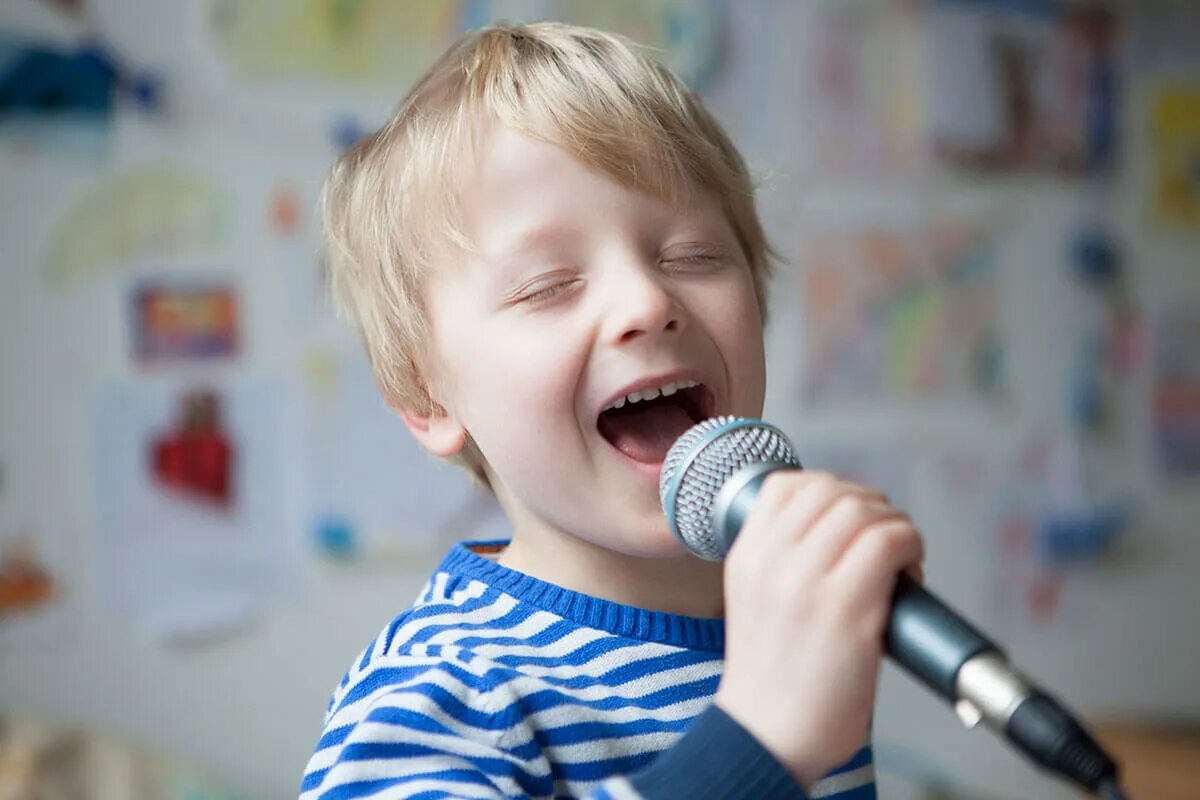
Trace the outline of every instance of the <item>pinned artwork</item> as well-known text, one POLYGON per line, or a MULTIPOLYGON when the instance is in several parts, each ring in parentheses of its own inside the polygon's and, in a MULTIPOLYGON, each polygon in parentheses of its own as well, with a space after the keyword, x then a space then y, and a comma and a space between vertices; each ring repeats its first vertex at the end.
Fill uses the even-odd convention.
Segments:
POLYGON ((995 269, 990 228, 969 219, 943 218, 919 225, 882 222, 845 228, 823 227, 808 237, 802 274, 805 351, 803 396, 814 405, 925 399, 985 399, 998 395, 1003 383, 1003 357, 998 330, 995 269))
POLYGON ((1164 85, 1155 92, 1151 104, 1150 134, 1153 164, 1152 203, 1154 218, 1166 225, 1200 231, 1200 82, 1189 85, 1164 85))
POLYGON ((15 614, 31 611, 49 603, 58 593, 56 582, 49 569, 39 556, 35 542, 31 537, 23 535, 0 540, 0 619, 15 614))
POLYGON ((296 458, 290 449, 294 428, 282 388, 261 380, 243 379, 201 383, 161 379, 112 385, 102 392, 96 405, 94 469, 98 525, 96 554, 97 584, 108 607, 156 636, 174 640, 214 636, 250 623, 262 608, 295 582, 295 529, 289 513, 296 458))
POLYGON ((188 168, 165 165, 144 165, 101 179, 87 187, 60 218, 52 232, 43 267, 45 283, 54 290, 67 291, 96 278, 138 268, 150 261, 160 264, 168 260, 209 255, 225 243, 229 199, 209 175, 188 168))
POLYGON ((229 284, 203 281, 160 281, 137 284, 132 296, 135 356, 143 365, 175 361, 192 361, 230 358, 236 355, 239 346, 238 303, 236 291, 229 284))
POLYGON ((1020 439, 1018 449, 1004 455, 966 448, 947 451, 934 461, 944 507, 959 526, 985 531, 985 538, 974 544, 986 564, 981 585, 993 623, 1016 629, 1042 628, 1066 621, 1079 622, 1090 613, 1078 588, 1087 583, 1089 571, 1101 562, 1118 561, 1139 509, 1133 499, 1095 490, 1084 475, 1080 443, 1074 433, 1045 426, 1020 439))
POLYGON ((1025 0, 1019 3, 996 0, 937 0, 930 5, 928 66, 930 131, 935 155, 946 164, 973 170, 1043 170, 1078 174, 1103 171, 1116 159, 1118 106, 1113 16, 1100 8, 1072 8, 1055 0, 1025 0))
POLYGON ((811 13, 802 20, 805 40, 799 51, 806 62, 795 79, 803 94, 804 136, 810 137, 811 169, 823 175, 869 177, 916 174, 927 166, 925 109, 928 103, 921 70, 926 46, 922 9, 916 4, 904 2, 811 4, 811 13))
POLYGON ((223 424, 220 394, 210 389, 189 389, 180 398, 175 417, 161 430, 153 434, 148 446, 147 461, 157 486, 180 497, 228 509, 233 503, 233 496, 236 455, 234 444, 223 424))
POLYGON ((1200 309, 1200 303, 1193 301, 1167 311, 1158 320, 1154 337, 1153 439, 1161 473, 1170 478, 1200 478, 1200 309))
POLYGON ((555 19, 616 31, 654 49, 660 59, 696 87, 714 70, 723 26, 724 4, 710 0, 665 0, 653 3, 625 0, 598 3, 575 0, 456 0, 434 3, 331 3, 320 0, 265 0, 251 4, 224 0, 213 5, 211 28, 219 50, 234 74, 257 79, 315 78, 370 86, 402 87, 415 81, 459 33, 502 19, 514 22, 555 19))

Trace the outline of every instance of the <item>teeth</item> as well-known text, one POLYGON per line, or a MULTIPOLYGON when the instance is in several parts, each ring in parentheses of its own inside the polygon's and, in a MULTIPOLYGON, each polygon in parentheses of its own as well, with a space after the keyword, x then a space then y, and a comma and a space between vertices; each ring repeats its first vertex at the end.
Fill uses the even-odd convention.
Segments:
POLYGON ((620 409, 627 403, 634 403, 654 399, 660 396, 670 396, 682 389, 698 386, 699 382, 689 379, 666 384, 661 387, 632 392, 618 399, 602 410, 620 409))

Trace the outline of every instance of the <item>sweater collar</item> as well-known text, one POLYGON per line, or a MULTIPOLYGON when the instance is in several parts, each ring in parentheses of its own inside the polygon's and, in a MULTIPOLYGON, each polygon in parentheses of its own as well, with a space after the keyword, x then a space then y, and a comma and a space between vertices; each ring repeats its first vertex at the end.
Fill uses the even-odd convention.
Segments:
POLYGON ((724 647, 724 620, 694 617, 644 609, 615 602, 573 591, 522 573, 485 558, 480 552, 502 548, 508 544, 507 540, 460 542, 454 545, 438 567, 439 571, 469 579, 478 580, 521 601, 543 609, 580 625, 603 630, 618 636, 698 650, 722 652, 724 647))

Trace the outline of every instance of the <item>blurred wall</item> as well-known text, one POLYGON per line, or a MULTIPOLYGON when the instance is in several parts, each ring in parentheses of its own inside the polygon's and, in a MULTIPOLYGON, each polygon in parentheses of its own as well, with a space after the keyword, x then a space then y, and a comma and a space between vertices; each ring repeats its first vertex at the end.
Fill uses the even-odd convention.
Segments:
MULTIPOLYGON (((828 43, 813 32, 812 5, 765 1, 738 5, 722 25, 723 52, 701 89, 763 180, 762 213, 785 259, 773 287, 768 418, 792 433, 809 466, 861 465, 909 508, 928 538, 928 583, 1008 644, 1015 660, 1074 706, 1097 718, 1200 719, 1200 632, 1193 615, 1200 564, 1197 481, 1164 481, 1156 464, 1151 411, 1155 376, 1149 351, 1106 389, 1115 421, 1104 435, 1080 434, 1068 401, 1082 337, 1104 312, 1074 276, 1073 248, 1085 221, 1100 219, 1121 244, 1127 287, 1148 337, 1158 316, 1200 292, 1199 233, 1157 226, 1147 205, 1154 174, 1146 118, 1153 86, 1127 35, 1121 35, 1120 159, 1110 176, 1067 175, 1038 169, 959 171, 923 166, 831 174, 814 150, 823 124, 804 90, 811 51, 828 43), (883 220, 912 228, 958 214, 985 226, 993 240, 996 310, 1004 363, 1003 390, 986 397, 918 397, 893 402, 805 402, 804 270, 814 236, 883 220), (1083 466, 1065 471, 1091 501, 1131 500, 1131 523, 1111 549, 1055 570, 1057 605, 1044 619, 1025 614, 1020 586, 1004 600, 994 507, 1029 487, 1014 477, 1038 441, 1062 436, 1075 444, 1083 466), (952 480, 958 463, 975 478, 965 485, 952 480)), ((89 185, 151 160, 189 165, 224 187, 226 238, 200 261, 233 280, 239 291, 243 346, 235 363, 202 373, 218 380, 244 372, 290 379, 303 362, 293 304, 295 276, 279 268, 280 244, 270 219, 282 185, 298 197, 301 254, 317 248, 315 201, 324 172, 335 156, 339 107, 365 127, 378 124, 407 87, 234 80, 212 61, 209 17, 223 5, 106 0, 87 4, 88 24, 62 25, 28 3, 0 8, 0 28, 69 45, 85 26, 97 31, 135 68, 162 80, 165 111, 140 111, 131 99, 116 110, 102 144, 89 140, 53 145, 15 135, 0 144, 0 453, 4 470, 0 523, 33 531, 61 586, 61 599, 36 621, 0 619, 0 710, 19 710, 86 724, 183 756, 250 798, 294 796, 331 690, 357 652, 414 597, 436 560, 434 550, 378 564, 344 563, 315 555, 304 522, 286 514, 273 551, 287 567, 264 610, 228 631, 171 642, 146 632, 108 603, 96 487, 107 464, 95 452, 98 395, 109 381, 159 381, 130 360, 129 279, 158 265, 81 280, 68 290, 55 290, 43 271, 65 216, 89 185)), ((888 666, 875 724, 882 797, 917 797, 917 785, 941 785, 996 798, 1073 796, 1014 758, 985 733, 966 734, 949 711, 888 666)), ((912 31, 885 27, 874 32, 886 43, 912 31)), ((168 262, 168 272, 186 274, 194 265, 168 262)))

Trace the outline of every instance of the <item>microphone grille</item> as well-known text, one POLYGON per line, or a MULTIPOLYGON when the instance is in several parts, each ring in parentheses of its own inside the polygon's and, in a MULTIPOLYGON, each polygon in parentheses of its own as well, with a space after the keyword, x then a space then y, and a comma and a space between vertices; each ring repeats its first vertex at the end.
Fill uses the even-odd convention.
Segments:
POLYGON ((765 462, 800 466, 787 437, 775 427, 756 419, 722 416, 703 421, 695 425, 678 438, 666 455, 660 475, 660 499, 672 533, 690 552, 703 559, 715 561, 723 558, 728 548, 726 540, 717 529, 718 520, 714 520, 714 502, 719 491, 734 474, 748 465, 765 462))

